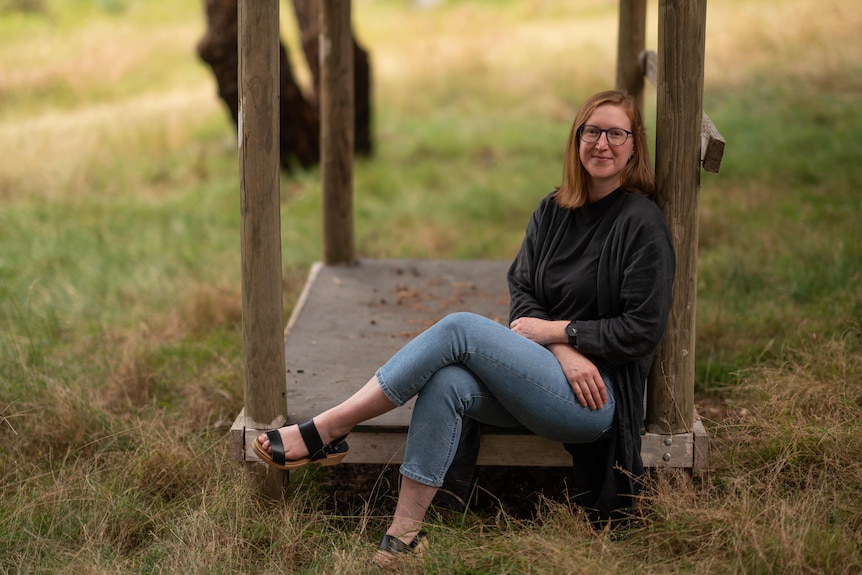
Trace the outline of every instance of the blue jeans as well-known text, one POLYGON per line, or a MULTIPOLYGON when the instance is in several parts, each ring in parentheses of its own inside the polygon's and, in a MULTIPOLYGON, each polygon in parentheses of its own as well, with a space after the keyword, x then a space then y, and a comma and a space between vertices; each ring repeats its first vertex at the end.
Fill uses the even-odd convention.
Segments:
POLYGON ((465 417, 497 427, 524 427, 535 434, 564 443, 590 443, 603 437, 612 428, 615 404, 611 382, 604 378, 609 400, 601 409, 593 410, 580 405, 555 356, 549 350, 494 321, 472 313, 459 312, 449 315, 407 344, 376 372, 376 377, 385 395, 399 407, 418 394, 412 416, 401 474, 425 485, 440 487, 455 455, 461 433, 462 421, 465 417))

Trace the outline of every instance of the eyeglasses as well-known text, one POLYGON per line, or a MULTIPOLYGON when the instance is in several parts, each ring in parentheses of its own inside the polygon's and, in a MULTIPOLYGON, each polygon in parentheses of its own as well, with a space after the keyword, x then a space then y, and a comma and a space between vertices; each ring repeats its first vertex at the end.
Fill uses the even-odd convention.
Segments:
POLYGON ((582 125, 578 130, 579 136, 583 142, 590 143, 594 143, 598 142, 602 134, 606 134, 608 143, 613 146, 622 146, 633 133, 629 131, 619 128, 613 128, 605 130, 593 125, 582 125))

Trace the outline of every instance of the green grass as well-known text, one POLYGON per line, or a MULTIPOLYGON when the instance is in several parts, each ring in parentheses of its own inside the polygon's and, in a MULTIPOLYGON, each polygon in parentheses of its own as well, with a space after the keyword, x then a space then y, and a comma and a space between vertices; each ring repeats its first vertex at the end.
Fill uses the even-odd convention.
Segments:
POLYGON ((731 138, 721 171, 730 175, 704 185, 701 220, 699 283, 699 329, 701 385, 733 380, 733 371, 765 358, 782 361, 782 344, 800 345, 810 336, 859 331, 862 246, 862 234, 857 223, 862 203, 852 183, 862 177, 862 168, 854 159, 862 141, 862 115, 856 103, 843 98, 827 98, 807 85, 783 86, 760 85, 752 94, 727 94, 713 116, 731 138))
MULTIPOLYGON (((242 405, 239 210, 236 138, 209 73, 193 52, 205 26, 200 2, 0 0, 0 454, 0 573, 361 573, 394 503, 390 474, 343 505, 334 506, 321 469, 294 474, 293 491, 282 504, 258 500, 242 469, 227 459, 226 432, 242 405)), ((860 11, 838 0, 726 0, 709 3, 705 108, 728 141, 720 175, 702 174, 699 227, 696 390, 712 441, 710 469, 685 486, 652 476, 638 524, 617 533, 593 532, 578 509, 548 499, 529 520, 503 512, 434 515, 428 525, 433 544, 427 556, 400 569, 407 573, 854 573, 862 569, 862 431, 862 243, 860 195, 862 138, 860 11)), ((361 257, 511 258, 535 203, 558 183, 569 124, 581 98, 614 82, 616 2, 449 2, 424 11, 401 1, 354 2, 357 35, 370 51, 375 75, 375 156, 355 165, 356 242, 361 257)), ((295 302, 311 263, 321 258, 320 179, 314 170, 282 177, 282 242, 286 316, 295 302)), ((282 3, 282 30, 296 54, 289 3, 282 3)), ((503 500, 506 486, 482 485, 503 500)), ((294 60, 300 79, 308 73, 294 60)))

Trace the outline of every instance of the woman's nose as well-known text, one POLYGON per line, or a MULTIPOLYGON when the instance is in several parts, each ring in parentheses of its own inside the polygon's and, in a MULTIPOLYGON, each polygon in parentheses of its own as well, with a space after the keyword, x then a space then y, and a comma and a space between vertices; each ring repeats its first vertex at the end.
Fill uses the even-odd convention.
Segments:
POLYGON ((604 132, 600 132, 598 140, 594 144, 596 147, 605 148, 609 146, 607 132, 602 131, 604 132))

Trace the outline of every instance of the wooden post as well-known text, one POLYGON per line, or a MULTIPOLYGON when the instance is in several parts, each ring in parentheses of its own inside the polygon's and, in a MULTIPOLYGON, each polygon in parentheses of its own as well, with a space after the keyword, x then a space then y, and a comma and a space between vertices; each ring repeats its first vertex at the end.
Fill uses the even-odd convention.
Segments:
POLYGON ((659 347, 648 387, 646 427, 649 432, 667 434, 691 431, 693 426, 696 291, 697 285, 698 219, 698 200, 700 188, 700 164, 706 9, 706 0, 661 0, 659 6, 659 23, 656 146, 656 177, 659 204, 667 219, 673 237, 677 261, 673 306, 666 334, 659 347))
POLYGON ((627 92, 636 98, 639 106, 643 112, 644 88, 644 71, 641 61, 641 57, 645 49, 646 12, 646 0, 620 0, 620 5, 618 41, 618 57, 616 69, 616 88, 627 92))
MULTIPOLYGON (((240 0, 238 4, 239 94, 239 157, 241 222, 244 414, 251 427, 259 429, 278 427, 287 420, 283 319, 280 208, 279 125, 279 0, 240 0)), ((280 496, 287 479, 287 473, 267 471, 261 463, 253 464, 252 474, 267 495, 280 496)))
POLYGON ((328 0, 320 3, 321 133, 321 163, 323 198, 324 264, 353 264, 355 259, 352 195, 353 191, 354 121, 354 74, 353 44, 351 32, 351 0, 328 0))
MULTIPOLYGON (((702 115, 701 138, 701 163, 705 172, 718 174, 726 143, 726 141, 705 111, 702 115)), ((657 87, 657 70, 658 66, 656 53, 652 51, 645 51, 641 56, 645 77, 657 87)))

